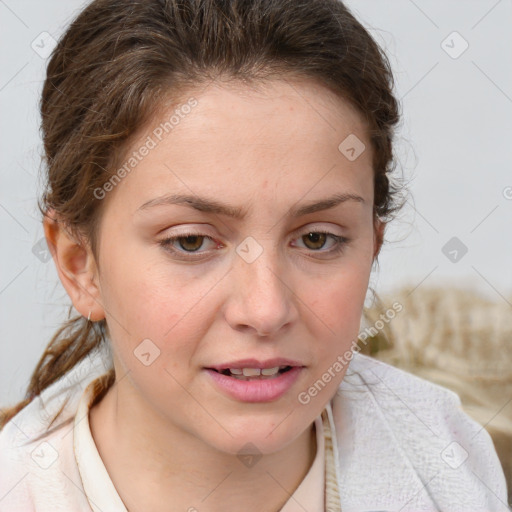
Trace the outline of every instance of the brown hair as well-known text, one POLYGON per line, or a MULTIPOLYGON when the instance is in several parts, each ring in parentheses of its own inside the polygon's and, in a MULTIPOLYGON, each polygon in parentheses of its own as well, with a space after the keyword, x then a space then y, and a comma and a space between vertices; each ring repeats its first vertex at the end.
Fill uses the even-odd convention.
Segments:
MULTIPOLYGON (((94 190, 102 186, 113 174, 122 152, 144 124, 150 121, 163 101, 221 77, 246 83, 293 76, 313 79, 353 105, 367 123, 372 149, 375 189, 374 216, 386 220, 400 207, 398 182, 388 179, 394 163, 392 147, 393 129, 399 119, 398 104, 393 94, 393 78, 387 57, 365 29, 339 0, 199 0, 184 2, 176 0, 96 0, 86 7, 72 23, 58 43, 49 61, 40 104, 45 155, 46 185, 39 207, 43 216, 54 212, 68 228, 88 241, 97 260, 97 234, 103 203, 94 196, 94 190)), ((33 372, 24 401, 0 412, 0 428, 42 391, 64 375, 105 340, 106 320, 93 323, 78 315, 68 320, 52 338, 33 372)))

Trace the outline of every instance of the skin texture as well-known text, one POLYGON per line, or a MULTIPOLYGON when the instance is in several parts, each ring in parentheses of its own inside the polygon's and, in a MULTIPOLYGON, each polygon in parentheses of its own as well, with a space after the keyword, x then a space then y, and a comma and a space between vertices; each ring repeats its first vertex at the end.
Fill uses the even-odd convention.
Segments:
MULTIPOLYGON (((281 79, 255 88, 235 83, 212 84, 193 94, 199 104, 106 196, 99 234, 99 258, 96 262, 87 244, 81 246, 56 223, 45 219, 45 231, 61 280, 78 312, 96 322, 106 316, 114 355, 116 383, 90 413, 91 431, 108 472, 128 510, 183 511, 195 506, 199 512, 228 510, 275 511, 282 507, 307 473, 316 454, 314 422, 341 383, 346 367, 306 406, 298 401, 297 394, 308 389, 349 347, 357 336, 372 265, 378 252, 377 231, 385 228, 373 218, 373 175, 370 143, 361 116, 346 102, 313 81, 281 79), (202 368, 246 357, 262 359, 289 357, 306 366, 291 390, 274 402, 245 404, 221 392, 202 368), (139 210, 142 204, 172 192, 203 196, 247 210, 244 220, 198 211, 184 205, 161 205, 139 210), (285 217, 290 208, 335 194, 351 193, 362 197, 364 202, 349 200, 335 207, 296 218, 285 217), (355 161, 349 161, 337 148, 352 133, 365 143, 366 149, 355 161), (161 352, 148 367, 133 354, 143 339, 150 339, 161 352), (262 253, 249 264, 235 250, 250 235, 262 247, 262 253), (307 234, 321 229, 349 239, 339 254, 327 252, 336 244, 332 237, 308 240, 307 234), (236 456, 247 442, 255 445, 262 458, 249 469, 236 456), (191 233, 212 237, 173 241, 177 255, 158 243, 168 237, 191 233), (201 254, 188 263, 185 258, 195 247, 201 254)), ((126 153, 136 150, 162 119, 169 119, 173 109, 162 109, 162 116, 143 129, 126 153)))

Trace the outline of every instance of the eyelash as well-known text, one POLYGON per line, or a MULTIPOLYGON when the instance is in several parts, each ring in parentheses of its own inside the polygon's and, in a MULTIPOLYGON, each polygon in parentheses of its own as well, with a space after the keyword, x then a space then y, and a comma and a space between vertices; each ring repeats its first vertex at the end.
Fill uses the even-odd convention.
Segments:
MULTIPOLYGON (((164 249, 174 254, 177 254, 188 260, 198 259, 194 255, 202 255, 205 253, 194 251, 188 251, 178 250, 172 247, 173 242, 189 237, 202 237, 215 242, 213 238, 207 235, 199 233, 185 233, 161 240, 159 243, 164 249)), ((331 237, 335 242, 333 247, 326 251, 307 249, 313 253, 325 254, 334 256, 340 254, 344 251, 345 247, 350 241, 348 238, 334 234, 330 232, 321 230, 310 230, 299 236, 299 238, 311 233, 316 234, 324 234, 331 237)))

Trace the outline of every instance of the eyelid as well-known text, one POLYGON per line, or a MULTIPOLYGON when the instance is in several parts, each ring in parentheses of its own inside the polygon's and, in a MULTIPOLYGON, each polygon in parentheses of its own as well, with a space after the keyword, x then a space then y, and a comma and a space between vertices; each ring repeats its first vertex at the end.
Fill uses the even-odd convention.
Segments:
MULTIPOLYGON (((198 260, 210 256, 211 250, 191 251, 187 252, 173 247, 173 243, 178 239, 193 236, 208 239, 212 242, 217 244, 217 248, 223 245, 210 235, 202 232, 196 232, 192 229, 188 229, 182 233, 173 234, 159 241, 159 245, 179 259, 190 261, 198 260)), ((330 256, 335 257, 343 251, 350 241, 350 239, 342 235, 338 235, 325 226, 313 226, 307 229, 301 228, 294 233, 293 241, 310 233, 324 234, 334 240, 334 244, 330 249, 324 250, 316 250, 305 247, 303 250, 312 255, 318 254, 318 259, 327 258, 330 256)))
POLYGON ((336 231, 336 227, 341 228, 341 226, 337 225, 333 225, 332 223, 328 223, 329 225, 318 223, 310 223, 305 226, 298 229, 294 232, 294 236, 302 235, 311 232, 326 232, 333 235, 338 236, 343 236, 342 233, 338 233, 334 231, 336 231))
MULTIPOLYGON (((293 233, 293 237, 302 236, 310 232, 314 232, 325 233, 335 236, 343 237, 344 235, 340 233, 335 233, 333 225, 327 226, 312 223, 297 229, 293 233)), ((199 236, 207 238, 217 242, 214 236, 210 235, 206 232, 204 228, 200 231, 198 228, 197 232, 194 228, 183 228, 183 232, 178 231, 169 235, 164 238, 164 240, 172 238, 178 238, 190 236, 199 236)))
POLYGON ((221 244, 211 236, 204 233, 189 231, 173 234, 165 237, 158 242, 159 245, 172 254, 179 255, 182 259, 191 261, 194 259, 200 258, 212 251, 210 250, 204 250, 196 252, 189 252, 177 249, 172 246, 175 241, 181 238, 185 238, 191 236, 201 237, 209 240, 218 248, 221 244))

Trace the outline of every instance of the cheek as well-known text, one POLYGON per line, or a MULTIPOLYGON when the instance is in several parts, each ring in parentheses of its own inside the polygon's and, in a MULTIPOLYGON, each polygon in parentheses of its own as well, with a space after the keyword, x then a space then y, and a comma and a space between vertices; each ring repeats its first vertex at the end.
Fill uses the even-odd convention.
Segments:
POLYGON ((356 325, 358 329, 368 287, 370 272, 370 267, 361 265, 355 266, 348 265, 331 273, 328 278, 310 285, 302 293, 309 297, 308 304, 313 313, 317 315, 338 335, 344 335, 345 331, 351 331, 350 326, 356 325))
MULTIPOLYGON (((306 302, 308 307, 304 310, 311 319, 311 325, 315 325, 314 336, 318 342, 316 349, 318 368, 318 373, 322 373, 336 361, 337 357, 354 348, 359 332, 362 312, 367 291, 371 267, 360 262, 356 265, 347 265, 332 273, 329 279, 324 280, 316 286, 311 285, 304 292, 311 298, 306 302)), ((336 383, 332 383, 333 389, 341 380, 343 373, 336 372, 336 383)))
MULTIPOLYGON (((136 372, 141 370, 139 362, 134 356, 140 346, 146 346, 160 355, 150 367, 153 375, 161 367, 165 367, 172 373, 181 373, 186 366, 182 362, 190 360, 199 340, 203 337, 208 326, 206 304, 202 299, 215 283, 209 278, 195 279, 182 272, 172 272, 161 262, 151 262, 151 256, 140 254, 133 250, 117 264, 108 266, 108 279, 102 285, 102 297, 107 314, 107 321, 116 353, 126 368, 136 372), (157 348, 150 343, 143 341, 149 339, 157 348)), ((114 262, 115 250, 108 254, 114 262)))
POLYGON ((152 325, 155 318, 161 318, 163 322, 169 323, 174 317, 179 315, 180 303, 178 298, 180 293, 179 282, 173 284, 171 276, 163 271, 161 263, 155 261, 154 252, 144 248, 133 240, 134 236, 127 233, 122 232, 117 235, 106 236, 102 250, 103 255, 101 265, 105 279, 101 281, 101 293, 105 308, 114 317, 128 330, 129 325, 135 326, 144 324, 148 327, 152 325))
POLYGON ((313 298, 307 309, 312 311, 312 324, 319 326, 317 331, 312 333, 315 340, 315 364, 309 382, 310 387, 302 390, 303 394, 298 397, 300 404, 311 402, 317 404, 319 400, 325 403, 337 390, 348 368, 358 337, 362 312, 368 284, 369 270, 362 268, 352 268, 334 275, 322 290, 317 287, 310 287, 313 298), (308 402, 303 402, 304 397, 308 398, 308 402))
MULTIPOLYGON (((190 321, 189 316, 193 314, 197 320, 198 309, 197 304, 198 298, 203 287, 198 286, 194 287, 191 282, 185 287, 179 277, 173 280, 168 276, 159 276, 149 271, 142 271, 130 276, 116 275, 109 276, 108 291, 106 295, 106 301, 109 311, 115 322, 125 327, 125 332, 120 331, 122 339, 126 339, 128 333, 133 340, 148 338, 153 339, 162 348, 172 340, 176 340, 179 332, 181 338, 188 333, 190 321)), ((202 321, 198 320, 194 325, 196 330, 202 321)))
MULTIPOLYGON (((145 338, 153 339, 163 351, 171 343, 174 350, 180 350, 179 340, 188 340, 190 347, 193 341, 201 338, 208 326, 211 304, 215 293, 210 293, 218 283, 219 274, 198 275, 197 268, 191 272, 171 270, 172 265, 167 266, 160 254, 156 259, 154 250, 149 251, 134 244, 130 248, 117 243, 112 236, 104 245, 102 266, 109 279, 101 284, 104 305, 111 320, 109 324, 113 339, 122 340, 121 350, 132 350, 145 338)), ((297 294, 307 307, 303 311, 302 323, 309 315, 316 336, 326 340, 322 346, 329 347, 335 343, 343 345, 357 335, 371 268, 371 246, 369 237, 365 237, 340 260, 340 265, 328 270, 325 274, 314 279, 305 279, 303 274, 297 281, 297 294), (326 339, 333 340, 331 345, 326 339)), ((182 350, 192 350, 182 346, 182 350)))

